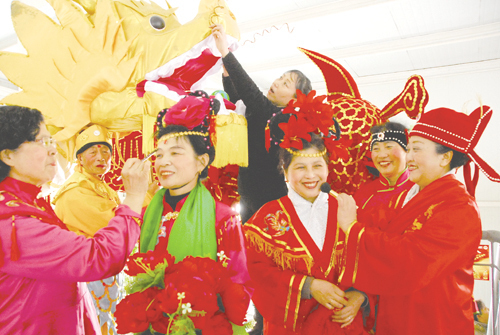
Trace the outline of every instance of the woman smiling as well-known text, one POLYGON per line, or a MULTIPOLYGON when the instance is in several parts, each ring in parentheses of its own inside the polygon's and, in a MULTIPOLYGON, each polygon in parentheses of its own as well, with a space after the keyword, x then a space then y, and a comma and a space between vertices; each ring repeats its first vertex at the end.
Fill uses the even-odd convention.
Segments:
POLYGON ((371 293, 380 295, 377 322, 377 334, 474 334, 472 296, 474 281, 472 267, 482 233, 479 212, 474 196, 479 169, 483 171, 491 181, 500 182, 500 176, 475 153, 474 149, 492 114, 492 110, 484 105, 468 115, 446 108, 439 108, 423 114, 410 133, 407 160, 410 180, 415 183, 404 199, 390 201, 396 212, 384 233, 357 221, 355 203, 351 196, 344 194, 339 195, 338 223, 349 237, 347 243, 347 269, 342 279, 343 283, 371 293), (465 186, 455 176, 456 169, 464 165, 465 186), (474 178, 470 174, 470 166, 473 162, 476 166, 474 178))

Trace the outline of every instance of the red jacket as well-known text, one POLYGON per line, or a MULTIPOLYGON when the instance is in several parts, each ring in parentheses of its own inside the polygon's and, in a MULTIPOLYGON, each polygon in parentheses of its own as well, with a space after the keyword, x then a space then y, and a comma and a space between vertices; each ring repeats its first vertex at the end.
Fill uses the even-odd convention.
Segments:
POLYGON ((364 292, 380 295, 377 323, 377 334, 387 335, 394 334, 474 334, 472 302, 472 296, 474 281, 472 269, 475 254, 482 235, 479 213, 475 200, 467 192, 463 184, 452 175, 447 175, 431 183, 422 190, 402 208, 397 208, 394 218, 389 224, 386 231, 382 232, 376 228, 366 228, 359 222, 354 224, 347 233, 346 257, 347 261, 345 272, 341 274, 341 283, 351 285, 364 292))

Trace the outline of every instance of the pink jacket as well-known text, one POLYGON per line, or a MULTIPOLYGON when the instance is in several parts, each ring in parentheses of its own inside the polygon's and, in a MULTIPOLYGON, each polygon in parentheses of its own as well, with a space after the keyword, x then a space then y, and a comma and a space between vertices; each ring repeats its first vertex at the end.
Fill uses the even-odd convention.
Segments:
MULTIPOLYGON (((138 240, 140 228, 137 222, 142 217, 125 205, 120 205, 116 211, 116 215, 110 222, 108 226, 98 231, 93 238, 86 238, 33 217, 15 216, 16 235, 20 257, 16 262, 11 260, 11 246, 12 218, 0 219, 0 238, 4 264, 0 269, 0 328, 2 334, 63 334, 68 335, 101 334, 94 307, 85 283, 112 276, 121 271, 129 254, 138 240)), ((37 192, 32 185, 16 181, 14 194, 24 201, 34 203, 37 192)), ((0 185, 0 193, 5 192, 4 181, 0 185)))

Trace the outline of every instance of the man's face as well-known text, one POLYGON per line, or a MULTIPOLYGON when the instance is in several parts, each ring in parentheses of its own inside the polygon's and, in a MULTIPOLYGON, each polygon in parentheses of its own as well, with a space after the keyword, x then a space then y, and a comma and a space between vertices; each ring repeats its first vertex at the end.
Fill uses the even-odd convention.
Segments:
POLYGON ((97 144, 92 146, 86 150, 82 153, 78 155, 78 160, 81 165, 86 172, 94 176, 98 177, 104 174, 109 171, 112 155, 111 151, 107 145, 97 144))

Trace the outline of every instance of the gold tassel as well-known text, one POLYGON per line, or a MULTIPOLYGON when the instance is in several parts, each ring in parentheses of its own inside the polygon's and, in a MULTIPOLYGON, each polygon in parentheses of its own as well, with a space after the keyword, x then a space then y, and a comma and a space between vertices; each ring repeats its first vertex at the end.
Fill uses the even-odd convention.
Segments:
POLYGON ((229 164, 235 164, 244 167, 248 167, 248 147, 247 126, 247 122, 244 116, 233 113, 228 114, 216 115, 216 132, 217 140, 215 146, 216 155, 212 165, 218 168, 223 167, 229 164))
POLYGON ((299 260, 303 260, 307 268, 308 274, 311 275, 312 273, 313 260, 307 255, 297 256, 291 255, 282 249, 278 248, 274 245, 266 241, 258 234, 253 232, 247 231, 245 234, 248 244, 255 248, 257 252, 264 253, 267 257, 272 259, 274 263, 278 264, 278 267, 284 270, 289 270, 296 271, 296 265, 299 260))
POLYGON ((154 133, 156 118, 149 115, 144 114, 143 116, 142 135, 142 152, 145 156, 146 155, 150 153, 155 149, 154 146, 154 133))

